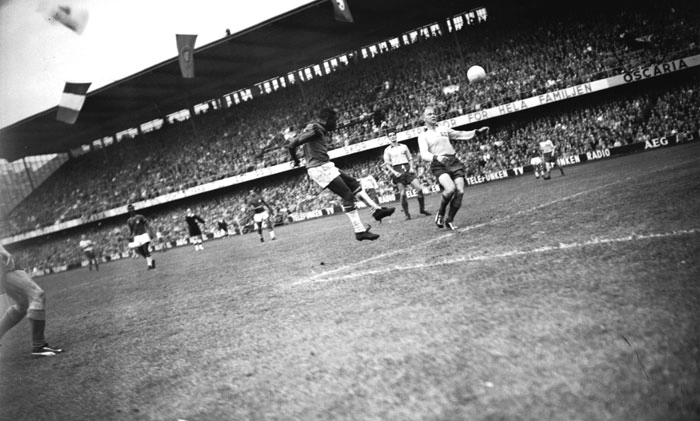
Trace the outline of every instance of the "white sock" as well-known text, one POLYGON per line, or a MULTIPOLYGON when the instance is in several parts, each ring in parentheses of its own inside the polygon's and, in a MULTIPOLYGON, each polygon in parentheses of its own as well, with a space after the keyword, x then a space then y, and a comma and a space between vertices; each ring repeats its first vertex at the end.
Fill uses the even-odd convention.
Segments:
POLYGON ((275 239, 275 235, 274 231, 269 231, 269 234, 271 239, 275 239))
POLYGON ((358 211, 355 208, 355 210, 348 212, 346 212, 346 214, 350 220, 354 230, 357 233, 366 231, 366 230, 360 218, 358 211))
POLYGON ((146 257, 147 265, 150 266, 151 266, 152 262, 152 258, 150 257, 146 257))

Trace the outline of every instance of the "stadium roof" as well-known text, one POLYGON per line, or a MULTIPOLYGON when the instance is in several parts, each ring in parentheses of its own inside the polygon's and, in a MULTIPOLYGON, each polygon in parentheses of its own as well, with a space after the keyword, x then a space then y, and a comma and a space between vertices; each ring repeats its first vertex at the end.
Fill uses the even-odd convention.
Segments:
POLYGON ((331 1, 319 0, 235 34, 196 49, 194 54, 195 78, 185 79, 181 77, 177 56, 89 93, 77 122, 72 126, 56 120, 57 107, 27 118, 0 130, 0 157, 12 161, 27 156, 65 152, 101 138, 241 89, 253 87, 257 83, 275 77, 284 76, 289 72, 397 35, 483 5, 475 0, 352 0, 348 2, 354 20, 352 24, 334 21, 331 1))

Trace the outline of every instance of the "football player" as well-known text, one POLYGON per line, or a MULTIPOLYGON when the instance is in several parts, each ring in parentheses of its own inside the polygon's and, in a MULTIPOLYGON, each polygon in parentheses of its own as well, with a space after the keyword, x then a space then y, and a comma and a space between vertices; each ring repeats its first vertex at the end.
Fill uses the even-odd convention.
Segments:
POLYGON ((414 168, 413 159, 409 149, 405 144, 399 144, 397 140, 396 132, 392 130, 387 134, 391 144, 384 150, 383 158, 385 166, 391 175, 392 182, 398 187, 400 197, 401 205, 407 220, 411 220, 406 193, 406 186, 410 185, 417 192, 417 196, 419 207, 419 213, 425 215, 430 215, 430 212, 425 210, 424 195, 421 184, 416 177, 414 168))
POLYGON ((328 154, 328 144, 331 139, 331 132, 336 129, 337 121, 337 112, 330 108, 324 108, 319 112, 318 119, 308 124, 304 130, 290 142, 288 149, 294 166, 299 166, 300 162, 295 150, 302 145, 306 162, 307 173, 321 188, 328 189, 341 197, 343 209, 350 220, 354 230, 356 241, 368 240, 373 241, 380 236, 370 232, 370 228, 363 225, 355 204, 355 194, 375 211, 371 214, 377 221, 381 222, 383 218, 393 214, 394 208, 382 207, 372 200, 362 188, 358 180, 351 176, 339 170, 331 160, 328 154))
POLYGON ((49 345, 45 340, 46 306, 45 293, 25 271, 16 269, 12 255, 0 244, 0 288, 15 304, 9 307, 0 320, 0 338, 26 316, 29 321, 32 348, 31 355, 37 357, 47 357, 56 355, 64 351, 61 348, 49 345))

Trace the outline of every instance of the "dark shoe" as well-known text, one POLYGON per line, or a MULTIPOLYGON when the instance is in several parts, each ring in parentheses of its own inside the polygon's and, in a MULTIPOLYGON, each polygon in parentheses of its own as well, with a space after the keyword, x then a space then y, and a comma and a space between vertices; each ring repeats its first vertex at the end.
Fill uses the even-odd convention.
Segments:
POLYGON ((408 213, 406 213, 405 216, 405 220, 410 220, 412 219, 410 214, 408 213))
POLYGON ((379 238, 378 234, 371 233, 370 230, 371 226, 368 225, 366 231, 362 232, 355 233, 356 239, 356 240, 360 241, 367 240, 373 241, 379 238))
POLYGON ((436 214, 435 219, 435 223, 438 228, 443 228, 444 226, 444 216, 439 214, 436 214))
POLYGON ((260 237, 260 242, 264 242, 264 238, 262 237, 260 237))
POLYGON ((393 214, 395 210, 395 208, 391 207, 392 208, 383 207, 382 208, 375 210, 372 215, 375 220, 381 223, 383 218, 384 218, 393 214))
POLYGON ((62 349, 55 347, 51 347, 48 343, 44 343, 44 345, 37 347, 33 347, 32 351, 32 355, 39 357, 50 356, 54 356, 59 353, 61 353, 64 351, 62 349))
POLYGON ((428 211, 424 209, 420 211, 420 214, 428 216, 432 214, 428 211))

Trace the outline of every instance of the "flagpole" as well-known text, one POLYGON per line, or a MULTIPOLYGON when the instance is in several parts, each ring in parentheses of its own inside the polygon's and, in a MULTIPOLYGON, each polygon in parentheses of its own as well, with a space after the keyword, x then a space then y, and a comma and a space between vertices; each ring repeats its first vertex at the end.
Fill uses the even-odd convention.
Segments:
MULTIPOLYGON (((190 120, 192 125, 195 138, 196 142, 200 144, 200 141, 196 124, 194 120, 196 115, 195 109, 193 105, 188 105, 188 109, 190 112, 190 120)), ((191 91, 189 87, 187 90, 188 104, 192 104, 191 91)))

